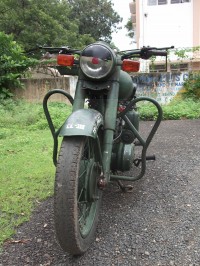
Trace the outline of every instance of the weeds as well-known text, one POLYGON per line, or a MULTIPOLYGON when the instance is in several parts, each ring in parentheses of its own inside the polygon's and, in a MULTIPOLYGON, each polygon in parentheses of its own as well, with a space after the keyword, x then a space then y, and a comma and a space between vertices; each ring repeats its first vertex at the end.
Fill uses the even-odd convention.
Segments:
MULTIPOLYGON (((165 120, 169 120, 190 119, 196 119, 200 118, 200 101, 199 101, 191 99, 184 100, 176 99, 174 100, 168 104, 162 106, 163 112, 163 119, 165 120)), ((139 108, 140 118, 143 120, 155 120, 157 116, 157 110, 155 106, 146 102, 147 103, 143 103, 139 104, 139 108)))
MULTIPOLYGON (((15 101, 9 100, 4 102, 1 106, 0 113, 0 124, 3 128, 9 125, 9 127, 17 126, 21 128, 26 127, 27 130, 39 130, 48 129, 48 125, 43 109, 42 104, 34 104, 21 101, 15 101)), ((56 128, 62 125, 66 118, 71 112, 71 107, 63 103, 57 103, 51 102, 49 105, 49 109, 56 128)))

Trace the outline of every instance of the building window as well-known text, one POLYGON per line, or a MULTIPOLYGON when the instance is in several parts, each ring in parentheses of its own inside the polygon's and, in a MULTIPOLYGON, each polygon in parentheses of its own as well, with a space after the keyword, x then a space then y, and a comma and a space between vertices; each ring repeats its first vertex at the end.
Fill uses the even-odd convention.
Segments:
POLYGON ((151 65, 150 66, 150 72, 166 72, 166 64, 161 64, 153 65, 155 64, 151 65))
POLYGON ((171 4, 183 3, 187 3, 192 1, 190 0, 171 0, 171 4))
POLYGON ((188 63, 183 63, 181 64, 180 62, 180 71, 188 71, 188 63))
POLYGON ((152 6, 153 5, 162 5, 167 4, 168 1, 166 0, 148 0, 148 5, 152 6))
POLYGON ((174 64, 170 64, 171 73, 172 72, 179 72, 188 71, 189 70, 189 66, 188 63, 176 63, 174 64))
POLYGON ((156 5, 157 4, 157 0, 148 0, 148 5, 152 6, 150 5, 156 5))
POLYGON ((170 68, 171 72, 179 72, 179 65, 177 64, 170 64, 170 68))
POLYGON ((158 5, 160 5, 167 4, 167 0, 158 0, 158 5))

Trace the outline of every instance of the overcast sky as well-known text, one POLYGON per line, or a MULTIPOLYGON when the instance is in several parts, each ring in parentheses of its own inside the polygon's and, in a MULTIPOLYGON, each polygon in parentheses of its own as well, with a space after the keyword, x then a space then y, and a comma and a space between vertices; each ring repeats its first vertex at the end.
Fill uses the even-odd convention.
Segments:
POLYGON ((127 31, 124 27, 124 26, 127 22, 131 14, 130 15, 129 3, 133 1, 130 0, 112 0, 114 7, 115 10, 123 19, 121 26, 122 26, 122 29, 117 32, 119 33, 115 33, 112 35, 113 39, 112 40, 115 44, 120 50, 132 49, 136 48, 134 44, 130 44, 131 40, 130 38, 126 36, 128 32, 127 31))

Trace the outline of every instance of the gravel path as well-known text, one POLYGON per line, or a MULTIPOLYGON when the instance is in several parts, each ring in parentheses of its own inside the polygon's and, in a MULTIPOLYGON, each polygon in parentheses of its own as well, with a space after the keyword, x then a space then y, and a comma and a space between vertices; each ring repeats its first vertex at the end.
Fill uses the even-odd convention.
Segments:
MULTIPOLYGON (((73 257, 63 253, 56 242, 54 235, 52 207, 53 199, 49 199, 38 206, 29 222, 19 228, 13 242, 5 244, 3 252, 0 256, 0 266, 29 265, 39 266, 54 265, 91 265, 100 266, 119 265, 154 266, 158 265, 167 266, 200 266, 200 260, 200 137, 200 120, 184 120, 180 121, 164 121, 150 147, 149 154, 155 153, 157 157, 156 162, 148 162, 146 175, 140 180, 134 183, 134 188, 132 193, 123 194, 115 184, 111 184, 104 193, 102 210, 96 236, 96 240, 86 254, 81 257, 73 257)), ((153 123, 145 121, 142 125, 143 130, 153 123)))

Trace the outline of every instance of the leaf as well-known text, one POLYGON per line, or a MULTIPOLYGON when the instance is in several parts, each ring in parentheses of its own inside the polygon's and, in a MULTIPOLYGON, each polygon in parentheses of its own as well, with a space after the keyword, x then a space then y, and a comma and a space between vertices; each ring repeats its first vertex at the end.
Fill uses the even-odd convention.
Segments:
POLYGON ((29 242, 31 240, 29 239, 21 239, 19 240, 10 240, 6 241, 5 245, 6 244, 16 244, 20 243, 25 244, 29 242))

